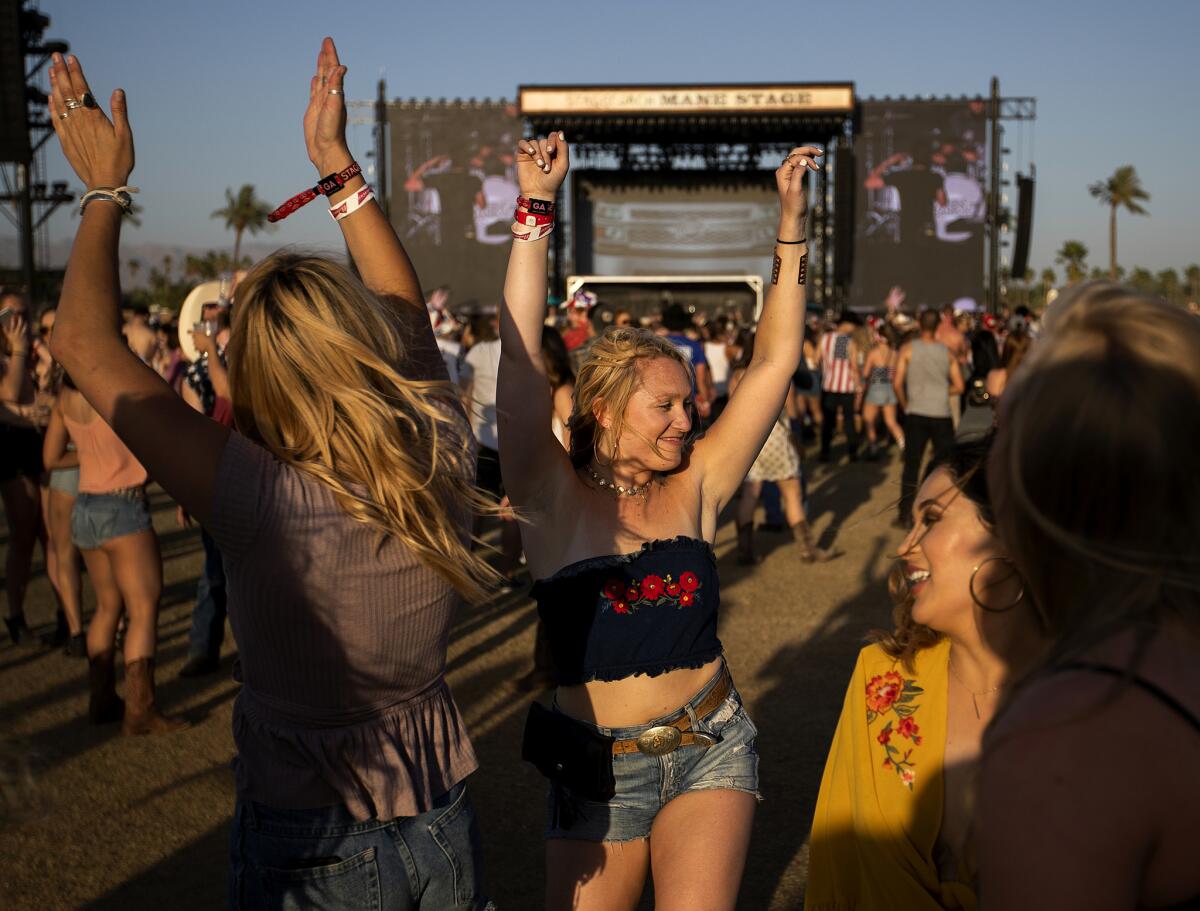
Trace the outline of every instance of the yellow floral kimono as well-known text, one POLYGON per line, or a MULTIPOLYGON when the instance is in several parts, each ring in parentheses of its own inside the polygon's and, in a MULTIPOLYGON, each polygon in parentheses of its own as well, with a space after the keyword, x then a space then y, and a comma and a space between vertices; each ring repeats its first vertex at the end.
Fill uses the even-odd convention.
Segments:
POLYGON ((946 733, 949 644, 948 640, 917 653, 914 673, 907 673, 902 665, 874 644, 860 652, 826 764, 812 826, 806 911, 865 911, 869 909, 974 911, 978 903, 972 889, 963 883, 942 881, 933 856, 942 818, 943 785, 942 772, 946 733))

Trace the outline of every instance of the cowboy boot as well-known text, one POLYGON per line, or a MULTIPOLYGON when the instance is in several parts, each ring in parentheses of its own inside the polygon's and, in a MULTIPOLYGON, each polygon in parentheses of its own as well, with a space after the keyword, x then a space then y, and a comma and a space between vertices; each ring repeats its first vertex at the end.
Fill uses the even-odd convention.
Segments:
POLYGON ((89 705, 88 712, 89 720, 94 724, 112 723, 121 720, 124 714, 124 702, 116 695, 115 684, 115 651, 110 649, 89 657, 89 705))
POLYGON ((122 731, 126 735, 137 735, 167 733, 183 729, 188 726, 187 722, 166 717, 158 712, 155 702, 155 682, 154 678, 155 662, 153 658, 142 658, 126 664, 125 683, 126 707, 122 731))
POLYGON ((753 543, 754 525, 752 521, 743 525, 737 525, 737 562, 741 565, 757 565, 763 559, 754 552, 753 543))
POLYGON ((800 551, 801 559, 806 563, 827 562, 841 556, 844 552, 836 548, 824 549, 816 547, 813 541, 810 527, 805 519, 792 526, 794 539, 800 551))

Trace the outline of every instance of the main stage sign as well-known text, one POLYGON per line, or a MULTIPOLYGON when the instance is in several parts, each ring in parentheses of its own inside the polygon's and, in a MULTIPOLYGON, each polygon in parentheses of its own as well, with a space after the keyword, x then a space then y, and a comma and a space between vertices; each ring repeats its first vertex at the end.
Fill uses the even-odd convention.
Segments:
POLYGON ((854 106, 853 84, 827 84, 793 84, 670 86, 615 86, 595 87, 551 86, 522 86, 519 91, 519 110, 523 116, 569 115, 652 115, 802 113, 852 113, 854 106))

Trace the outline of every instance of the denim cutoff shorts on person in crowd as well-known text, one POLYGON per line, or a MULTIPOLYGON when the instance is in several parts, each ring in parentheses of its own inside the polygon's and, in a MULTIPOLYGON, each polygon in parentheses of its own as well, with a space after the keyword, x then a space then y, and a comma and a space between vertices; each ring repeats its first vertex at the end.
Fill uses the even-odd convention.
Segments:
POLYGON ((76 467, 51 470, 49 477, 49 485, 50 489, 58 491, 72 497, 77 497, 79 493, 79 475, 80 469, 76 467))
POLYGON ((898 404, 898 400, 894 390, 891 386, 880 384, 873 384, 868 387, 864 400, 866 404, 883 407, 888 406, 893 406, 898 404))
POLYGON ((565 814, 557 805, 556 788, 549 789, 547 837, 602 842, 619 842, 649 837, 656 815, 670 800, 684 793, 709 790, 730 790, 747 792, 759 800, 758 759, 755 745, 757 730, 746 711, 739 694, 731 682, 728 696, 719 706, 700 719, 693 710, 720 681, 723 671, 719 671, 685 706, 659 718, 634 727, 610 728, 586 723, 587 727, 618 740, 635 739, 649 728, 668 722, 684 710, 691 716, 691 729, 713 735, 719 741, 711 747, 682 746, 660 757, 635 752, 614 756, 615 796, 607 803, 583 800, 564 787, 560 789, 573 806, 565 814), (560 825, 564 819, 572 819, 568 827, 560 825))
POLYGON ((435 801, 433 809, 417 816, 355 821, 343 805, 305 810, 272 809, 251 801, 238 800, 231 833, 229 895, 230 911, 261 911, 279 909, 322 911, 494 911, 495 906, 484 898, 479 827, 465 783, 460 783, 435 801))
POLYGON ((71 519, 71 531, 73 543, 82 550, 98 549, 106 541, 151 528, 151 521, 148 502, 144 488, 131 488, 126 490, 103 494, 80 493, 73 505, 71 519))

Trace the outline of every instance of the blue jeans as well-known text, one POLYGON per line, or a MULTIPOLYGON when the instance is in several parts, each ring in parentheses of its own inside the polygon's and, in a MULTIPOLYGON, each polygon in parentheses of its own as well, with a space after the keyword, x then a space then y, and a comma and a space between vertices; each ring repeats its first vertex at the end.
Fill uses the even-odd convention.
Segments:
POLYGON ((343 911, 485 911, 493 907, 484 896, 479 829, 465 783, 460 783, 436 800, 434 809, 418 816, 356 822, 342 806, 303 810, 282 810, 239 799, 232 828, 229 897, 231 911, 343 911))
POLYGON ((782 506, 781 496, 778 486, 773 482, 764 482, 761 489, 760 497, 764 510, 764 517, 767 524, 787 525, 782 506))
POLYGON ((203 569, 198 582, 196 603, 193 613, 188 652, 189 658, 199 657, 217 659, 223 642, 227 612, 226 582, 222 557, 215 541, 202 529, 201 538, 205 554, 203 569))

